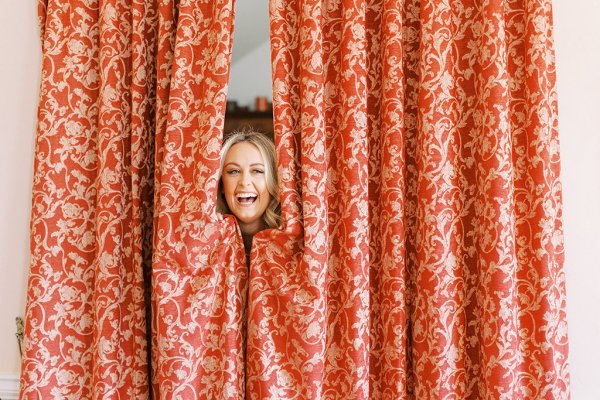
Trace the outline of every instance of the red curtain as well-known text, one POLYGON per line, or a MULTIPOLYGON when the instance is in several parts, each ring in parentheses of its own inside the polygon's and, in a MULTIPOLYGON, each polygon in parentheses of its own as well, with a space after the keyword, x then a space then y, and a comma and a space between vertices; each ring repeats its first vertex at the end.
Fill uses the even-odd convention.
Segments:
POLYGON ((550 1, 383 1, 271 1, 271 38, 276 131, 284 216, 289 230, 302 230, 302 238, 281 242, 273 232, 260 241, 250 273, 247 388, 259 398, 404 398, 431 399, 568 398, 568 378, 559 166, 550 1))
POLYGON ((145 398, 149 395, 143 267, 150 260, 152 229, 152 180, 154 137, 155 60, 152 52, 157 43, 157 35, 150 25, 156 22, 156 12, 143 1, 82 1, 52 0, 39 2, 42 42, 42 76, 36 141, 31 222, 31 260, 26 317, 26 333, 21 371, 21 399, 38 399, 145 398))
POLYGON ((153 313, 152 345, 153 361, 152 366, 154 397, 160 399, 244 399, 244 336, 246 329, 246 303, 247 269, 243 244, 232 215, 224 218, 216 213, 218 174, 233 30, 233 2, 229 0, 184 1, 179 4, 170 84, 164 117, 165 135, 161 138, 157 133, 157 143, 163 143, 158 158, 156 186, 156 210, 152 280, 153 313))
POLYGON ((458 399, 503 398, 567 399, 569 395, 556 101, 550 1, 525 0, 436 2, 375 0, 270 0, 275 130, 283 220, 281 229, 261 231, 254 239, 249 271, 234 217, 215 214, 217 179, 232 37, 233 7, 231 0, 161 1, 128 0, 84 1, 52 0, 40 3, 43 45, 43 68, 36 153, 31 230, 32 258, 28 292, 21 398, 148 398, 151 391, 154 398, 458 399))

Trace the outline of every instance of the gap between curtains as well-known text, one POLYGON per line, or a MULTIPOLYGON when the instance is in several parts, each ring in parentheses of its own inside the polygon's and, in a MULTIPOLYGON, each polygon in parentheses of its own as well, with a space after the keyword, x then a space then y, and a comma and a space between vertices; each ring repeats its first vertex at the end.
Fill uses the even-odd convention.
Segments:
POLYGON ((420 0, 273 0, 269 1, 275 131, 283 220, 281 229, 263 231, 255 237, 248 271, 236 219, 214 212, 234 18, 234 1, 44 0, 39 2, 43 57, 31 223, 31 260, 20 398, 103 398, 218 399, 452 399, 569 399, 557 117, 551 11, 549 0, 424 1, 420 0))

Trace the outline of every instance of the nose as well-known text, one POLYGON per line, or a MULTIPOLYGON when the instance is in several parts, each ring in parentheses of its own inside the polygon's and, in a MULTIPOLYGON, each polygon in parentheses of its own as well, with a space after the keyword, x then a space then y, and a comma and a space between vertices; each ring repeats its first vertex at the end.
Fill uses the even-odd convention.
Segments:
POLYGON ((240 182, 242 186, 249 186, 251 183, 251 177, 249 173, 243 173, 240 182))

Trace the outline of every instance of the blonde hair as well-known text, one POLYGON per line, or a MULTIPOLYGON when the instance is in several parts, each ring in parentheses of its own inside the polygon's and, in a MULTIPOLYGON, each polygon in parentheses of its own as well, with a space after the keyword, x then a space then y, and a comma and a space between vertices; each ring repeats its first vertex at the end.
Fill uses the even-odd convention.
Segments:
POLYGON ((225 157, 232 146, 239 143, 246 142, 250 143, 258 149, 265 163, 265 177, 268 191, 271 197, 270 201, 263 216, 263 220, 268 228, 278 228, 281 224, 281 214, 279 196, 279 191, 276 170, 276 160, 275 147, 273 141, 263 134, 252 130, 234 131, 224 139, 221 151, 221 157, 219 171, 219 182, 217 198, 217 212, 224 214, 230 214, 231 212, 226 202, 222 192, 223 186, 221 176, 222 178, 223 168, 225 157))

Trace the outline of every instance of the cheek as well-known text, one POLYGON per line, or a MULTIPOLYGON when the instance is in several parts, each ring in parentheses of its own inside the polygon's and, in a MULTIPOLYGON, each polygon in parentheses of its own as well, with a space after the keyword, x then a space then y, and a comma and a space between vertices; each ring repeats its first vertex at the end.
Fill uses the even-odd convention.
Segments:
POLYGON ((233 195, 235 187, 235 182, 230 178, 223 177, 222 182, 222 190, 224 195, 226 199, 230 199, 228 198, 233 195))
POLYGON ((267 184, 266 177, 264 176, 262 176, 258 182, 258 184, 257 185, 262 195, 263 194, 268 194, 267 184))

